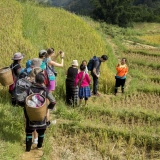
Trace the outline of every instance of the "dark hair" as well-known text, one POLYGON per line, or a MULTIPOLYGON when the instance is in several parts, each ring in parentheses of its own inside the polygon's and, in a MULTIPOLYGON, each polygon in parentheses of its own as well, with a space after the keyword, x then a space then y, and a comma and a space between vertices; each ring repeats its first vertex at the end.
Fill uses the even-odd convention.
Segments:
POLYGON ((124 58, 121 59, 123 60, 124 59, 126 63, 128 61, 126 60, 128 59, 124 58))
POLYGON ((48 48, 47 50, 47 54, 50 55, 53 53, 54 53, 54 48, 48 48))
POLYGON ((86 62, 88 61, 84 60, 83 59, 82 64, 85 62, 88 63, 86 62))
POLYGON ((22 60, 21 59, 19 60, 14 60, 13 63, 18 63, 22 60))
POLYGON ((46 56, 46 53, 45 52, 41 54, 39 54, 39 58, 42 58, 46 56))
POLYGON ((106 55, 102 55, 101 58, 106 61, 107 59, 108 61, 108 56, 106 55))
POLYGON ((80 66, 80 70, 83 71, 87 68, 82 64, 80 66))
POLYGON ((35 79, 36 83, 43 84, 45 79, 45 78, 42 72, 39 72, 35 77, 35 79))

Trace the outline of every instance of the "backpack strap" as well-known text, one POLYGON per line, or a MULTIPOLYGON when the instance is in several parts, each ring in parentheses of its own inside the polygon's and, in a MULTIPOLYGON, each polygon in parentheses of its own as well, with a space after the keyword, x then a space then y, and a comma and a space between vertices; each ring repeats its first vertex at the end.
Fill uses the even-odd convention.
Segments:
POLYGON ((44 92, 44 90, 41 90, 39 94, 42 95, 44 92))
POLYGON ((55 75, 54 66, 52 67, 49 66, 47 60, 44 60, 44 61, 46 65, 46 67, 48 67, 55 75))
POLYGON ((14 67, 12 62, 11 70, 14 82, 13 86, 15 87, 15 82, 17 81, 18 77, 18 75, 17 77, 13 70, 17 65, 18 67, 18 65, 17 63, 14 67))
POLYGON ((17 66, 19 65, 17 63, 14 67, 12 62, 12 69, 11 67, 12 70, 17 66))
POLYGON ((29 94, 33 94, 34 93, 31 89, 30 87, 29 92, 29 94))

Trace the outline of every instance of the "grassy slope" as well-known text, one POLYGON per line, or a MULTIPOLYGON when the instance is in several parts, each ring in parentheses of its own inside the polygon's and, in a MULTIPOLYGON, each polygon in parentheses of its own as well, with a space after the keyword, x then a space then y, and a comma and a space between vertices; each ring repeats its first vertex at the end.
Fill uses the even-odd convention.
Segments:
MULTIPOLYGON (((56 97, 60 97, 62 90, 64 93, 64 81, 66 69, 70 66, 73 59, 78 59, 79 63, 84 59, 88 60, 94 55, 100 56, 105 53, 106 54, 110 54, 106 46, 104 39, 96 33, 96 31, 84 22, 81 18, 60 9, 36 7, 36 6, 29 4, 21 4, 15 1, 5 0, 0 1, 1 10, 0 15, 1 19, 1 23, 0 36, 1 37, 0 44, 1 55, 0 60, 0 67, 8 66, 12 63, 11 58, 14 53, 18 51, 25 54, 25 57, 22 64, 24 67, 26 60, 37 56, 40 49, 51 47, 54 47, 56 51, 61 50, 65 51, 65 65, 64 69, 59 70, 59 74, 58 79, 59 89, 57 89, 56 97)), ((23 152, 24 148, 22 148, 24 137, 24 131, 23 112, 21 108, 12 108, 9 103, 9 96, 7 87, 1 87, 1 101, 0 105, 1 121, 1 126, 0 139, 1 143, 0 152, 1 152, 0 159, 17 159, 18 155, 23 152)), ((111 83, 113 86, 113 80, 110 80, 110 82, 106 81, 106 76, 105 72, 112 74, 112 72, 108 69, 107 64, 103 64, 102 78, 104 85, 111 83)))
MULTIPOLYGON (((160 155, 159 148, 160 117, 159 110, 160 103, 159 96, 159 81, 152 78, 160 72, 153 66, 147 66, 151 57, 151 64, 159 64, 152 54, 153 50, 146 49, 148 54, 144 57, 146 62, 143 66, 140 60, 139 52, 135 52, 137 45, 127 47, 124 40, 135 38, 135 44, 140 35, 145 35, 147 32, 142 32, 135 29, 124 29, 113 26, 96 23, 87 19, 87 24, 81 18, 64 11, 51 8, 43 8, 24 4, 23 6, 15 1, 4 0, 0 3, 2 13, 0 12, 3 22, 1 26, 0 35, 2 38, 0 44, 1 51, 9 55, 5 61, 6 54, 1 54, 1 66, 7 65, 11 63, 10 58, 14 52, 19 51, 23 52, 26 56, 24 61, 29 58, 36 57, 38 52, 41 48, 51 47, 55 47, 56 51, 60 49, 64 50, 66 54, 64 69, 59 70, 58 81, 58 85, 56 93, 57 101, 57 110, 52 116, 52 118, 57 118, 57 125, 51 127, 47 130, 43 149, 44 153, 43 156, 38 156, 38 159, 45 159, 50 160, 54 159, 59 160, 85 159, 89 160, 104 159, 159 159, 160 155), (106 84, 113 84, 114 80, 108 80, 111 76, 113 77, 114 67, 116 63, 115 58, 115 54, 119 59, 123 56, 128 58, 130 70, 127 85, 127 93, 123 96, 114 97, 111 95, 104 95, 101 97, 91 97, 89 100, 89 106, 85 108, 74 108, 66 107, 63 101, 59 98, 62 94, 64 86, 64 74, 66 69, 70 64, 73 56, 79 60, 88 59, 94 54, 101 55, 102 52, 109 54, 108 69, 105 63, 102 72, 107 76, 108 83, 103 75, 101 81, 105 83, 101 86, 101 89, 105 88, 106 84), (110 43, 104 41, 105 37, 110 43), (7 10, 7 22, 5 16, 7 10), (80 54, 84 57, 79 58, 80 54), (99 34, 93 29, 94 27, 99 34), (150 86, 150 90, 146 89, 150 86), (98 36, 103 33, 103 36, 98 36)), ((38 154, 35 150, 31 151, 30 155, 22 154, 24 150, 23 144, 24 138, 23 113, 21 108, 14 108, 9 105, 9 96, 6 88, 1 87, 0 98, 0 107, 1 123, 2 129, 0 133, 0 153, 0 159, 35 159, 38 154)), ((159 51, 156 50, 156 54, 159 55, 159 51)), ((147 26, 144 30, 148 31, 147 26)))

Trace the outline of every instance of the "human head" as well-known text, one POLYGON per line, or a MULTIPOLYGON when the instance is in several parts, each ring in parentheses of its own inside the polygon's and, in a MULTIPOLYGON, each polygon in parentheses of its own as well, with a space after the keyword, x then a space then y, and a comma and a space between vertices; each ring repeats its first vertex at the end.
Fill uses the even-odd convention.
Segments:
POLYGON ((39 53, 39 58, 45 58, 45 57, 47 53, 47 51, 45 50, 40 50, 39 53))
POLYGON ((38 58, 33 58, 31 61, 31 66, 32 68, 39 67, 41 66, 42 62, 42 60, 38 58))
POLYGON ((101 57, 101 61, 104 62, 107 60, 108 60, 108 56, 106 55, 102 55, 101 57))
POLYGON ((49 56, 54 53, 54 48, 48 48, 47 51, 47 55, 49 56))
POLYGON ((86 69, 86 66, 82 64, 80 66, 80 70, 83 71, 86 69))
POLYGON ((77 60, 73 60, 72 62, 72 66, 77 67, 78 67, 78 61, 77 60))
POLYGON ((45 80, 45 78, 42 72, 39 72, 35 77, 35 79, 36 83, 43 84, 45 80))
POLYGON ((18 52, 14 54, 12 58, 12 60, 17 61, 19 61, 24 58, 24 55, 19 52, 18 52))
POLYGON ((127 61, 127 59, 126 58, 122 58, 121 63, 121 64, 125 64, 127 61))
POLYGON ((87 66, 87 61, 85 60, 83 60, 82 63, 84 66, 87 66))

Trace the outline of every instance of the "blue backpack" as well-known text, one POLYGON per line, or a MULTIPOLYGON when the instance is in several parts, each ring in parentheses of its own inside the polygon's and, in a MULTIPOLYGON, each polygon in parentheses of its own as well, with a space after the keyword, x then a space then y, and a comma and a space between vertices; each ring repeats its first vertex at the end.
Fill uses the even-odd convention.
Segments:
POLYGON ((90 59, 87 65, 88 70, 91 71, 93 70, 95 61, 99 60, 98 59, 96 56, 92 56, 94 57, 90 59))

